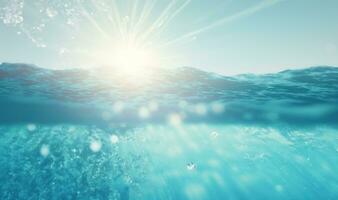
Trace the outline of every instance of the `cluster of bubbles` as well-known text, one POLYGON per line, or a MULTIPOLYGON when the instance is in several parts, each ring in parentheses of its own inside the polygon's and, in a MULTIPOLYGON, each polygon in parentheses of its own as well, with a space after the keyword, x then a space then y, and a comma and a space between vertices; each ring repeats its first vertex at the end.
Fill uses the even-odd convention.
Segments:
MULTIPOLYGON (((225 105, 220 102, 212 102, 209 104, 202 103, 190 104, 186 101, 179 101, 175 109, 169 109, 169 112, 164 106, 166 105, 160 105, 157 101, 152 100, 145 105, 139 107, 134 115, 140 119, 140 120, 144 120, 151 119, 154 114, 166 114, 167 123, 173 126, 177 127, 181 125, 186 118, 190 115, 198 116, 201 117, 206 116, 209 114, 222 114, 225 109, 225 105), (173 112, 172 110, 178 110, 173 112)), ((127 111, 126 106, 122 101, 116 101, 111 107, 111 109, 102 112, 102 119, 106 121, 111 120, 115 116, 119 114, 126 114, 127 111)))
POLYGON ((23 11, 24 1, 22 0, 10 0, 12 1, 8 1, 7 5, 3 7, 2 8, 0 14, 0 18, 4 24, 16 26, 20 24, 24 21, 23 15, 23 11))
POLYGON ((48 47, 52 50, 58 51, 60 55, 69 52, 67 48, 55 44, 48 46, 47 43, 49 39, 48 34, 44 34, 44 31, 55 29, 55 23, 56 21, 60 22, 57 28, 62 29, 63 32, 67 31, 72 36, 68 39, 75 39, 75 30, 74 26, 79 24, 82 15, 80 10, 75 7, 77 0, 65 1, 66 2, 58 1, 42 0, 36 1, 14 0, 0 1, 0 20, 4 25, 16 28, 16 32, 18 35, 22 35, 28 39, 39 48, 44 48, 48 47))
MULTIPOLYGON (((323 172, 331 176, 334 172, 334 166, 337 144, 335 131, 329 129, 317 130, 313 132, 296 131, 286 132, 271 128, 263 128, 247 126, 217 126, 201 124, 184 124, 180 130, 166 125, 149 125, 145 128, 133 131, 133 137, 127 148, 142 152, 141 156, 153 155, 157 162, 158 167, 165 169, 167 174, 176 174, 191 181, 181 186, 188 197, 195 197, 206 194, 210 180, 222 189, 229 183, 242 187, 248 187, 251 191, 250 185, 260 183, 262 177, 268 177, 266 184, 274 194, 283 195, 292 189, 282 181, 283 176, 275 172, 274 167, 298 166, 303 168, 305 172, 314 177, 309 179, 317 184, 321 183, 318 178, 323 172), (327 159, 314 159, 325 153, 333 153, 332 162, 327 162, 327 159), (267 170, 256 172, 255 170, 263 168, 267 170), (332 150, 327 152, 327 148, 332 150)), ((88 148, 92 157, 106 156, 107 140, 112 147, 119 143, 121 138, 117 134, 94 136, 90 131, 88 148)), ((52 144, 43 143, 40 147, 40 153, 43 158, 53 154, 52 144)), ((297 171, 289 170, 290 174, 284 175, 298 183, 304 181, 304 177, 299 175, 297 171)), ((27 124, 26 129, 31 133, 41 128, 34 124, 27 124)), ((123 181, 129 184, 135 180, 129 176, 124 176, 123 181)), ((118 111, 123 112, 123 103, 119 102, 115 105, 118 111)), ((201 104, 190 105, 181 101, 186 107, 200 107, 201 104)), ((212 110, 210 105, 205 105, 208 111, 212 110)), ((75 132, 71 126, 67 132, 75 132)), ((116 149, 122 149, 122 141, 116 149)), ((179 116, 172 114, 173 121, 179 116)), ((143 166, 137 166, 136 171, 140 170, 143 166)), ((129 166, 121 165, 127 168, 129 166)))
MULTIPOLYGON (((94 152, 99 152, 101 150, 102 146, 102 142, 99 140, 92 140, 90 144, 90 149, 94 152)), ((117 144, 119 141, 119 137, 117 135, 113 134, 110 136, 110 140, 112 144, 117 144)))
MULTIPOLYGON (((97 139, 92 139, 89 145, 90 150, 95 153, 100 151, 102 147, 102 143, 101 140, 97 139)), ((48 156, 50 152, 50 148, 48 144, 42 144, 40 148, 40 153, 43 157, 47 157, 48 156)), ((110 140, 111 144, 115 144, 119 143, 119 136, 115 134, 111 134, 110 136, 110 140)), ((26 127, 29 132, 33 132, 37 130, 37 125, 32 123, 26 125, 26 127)), ((74 130, 74 127, 70 127, 68 131, 71 132, 75 131, 74 130)))

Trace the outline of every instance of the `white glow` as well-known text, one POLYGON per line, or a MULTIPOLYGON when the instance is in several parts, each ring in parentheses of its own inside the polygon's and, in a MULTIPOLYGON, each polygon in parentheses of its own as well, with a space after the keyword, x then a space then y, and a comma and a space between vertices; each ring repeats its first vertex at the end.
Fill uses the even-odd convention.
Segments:
POLYGON ((115 113, 119 113, 123 111, 124 107, 124 103, 122 101, 118 101, 114 103, 112 108, 114 112, 115 113))
POLYGON ((207 109, 205 105, 201 103, 200 103, 195 106, 195 110, 196 114, 201 115, 206 115, 207 113, 207 109))
POLYGON ((117 135, 113 134, 114 135, 111 135, 110 139, 112 144, 115 144, 119 142, 119 139, 117 135))
POLYGON ((189 163, 188 163, 186 167, 187 167, 187 170, 191 171, 196 169, 196 167, 197 167, 195 163, 191 162, 189 163))
POLYGON ((168 121, 170 125, 177 127, 181 125, 182 123, 182 118, 180 114, 176 113, 173 113, 168 116, 168 121))
POLYGON ((148 107, 149 111, 153 112, 157 111, 159 106, 157 102, 153 100, 148 103, 148 107))
POLYGON ((148 109, 145 107, 141 107, 139 110, 138 114, 140 118, 145 119, 150 117, 150 113, 148 109))
POLYGON ((143 47, 146 45, 141 45, 137 43, 130 42, 124 41, 119 41, 117 42, 113 42, 108 46, 99 48, 97 51, 95 56, 99 63, 106 66, 111 67, 114 72, 120 75, 125 80, 130 83, 138 85, 147 82, 152 74, 151 68, 159 66, 159 58, 155 51, 150 48, 143 47))
POLYGON ((35 124, 28 124, 27 127, 28 131, 30 131, 31 132, 36 130, 36 128, 37 128, 35 124))
POLYGON ((219 114, 224 112, 224 105, 222 103, 218 102, 213 102, 211 105, 211 109, 214 113, 219 114))
POLYGON ((101 149, 102 145, 100 141, 92 141, 90 145, 90 149, 94 152, 99 152, 101 149))
POLYGON ((114 55, 111 56, 114 58, 111 62, 116 65, 122 67, 126 70, 149 66, 153 65, 154 56, 150 50, 143 48, 136 46, 138 45, 130 44, 123 44, 123 45, 116 46, 118 47, 114 50, 114 55))
POLYGON ((49 146, 47 145, 42 145, 40 149, 40 153, 43 157, 47 157, 49 154, 49 146))

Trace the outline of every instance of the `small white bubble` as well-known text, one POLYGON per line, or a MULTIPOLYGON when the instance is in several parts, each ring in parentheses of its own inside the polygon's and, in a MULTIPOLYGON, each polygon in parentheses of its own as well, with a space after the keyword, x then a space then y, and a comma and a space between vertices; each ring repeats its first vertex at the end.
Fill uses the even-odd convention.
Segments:
POLYGON ((123 177, 123 181, 127 184, 129 184, 129 185, 133 183, 133 179, 128 175, 126 175, 123 177))
POLYGON ((30 131, 31 132, 36 130, 36 128, 37 128, 35 124, 28 124, 27 127, 28 131, 30 131))
POLYGON ((39 48, 46 48, 48 46, 46 44, 40 43, 36 43, 36 46, 39 48))
POLYGON ((282 185, 275 185, 275 190, 278 192, 282 192, 284 189, 282 185))
POLYGON ((158 109, 158 103, 155 101, 150 101, 148 107, 151 112, 157 111, 158 109))
POLYGON ((146 107, 142 107, 140 108, 138 113, 139 117, 144 119, 149 117, 150 116, 150 112, 149 111, 146 107))
POLYGON ((49 146, 47 145, 42 145, 40 149, 40 153, 43 157, 47 157, 49 154, 49 146))
POLYGON ((120 101, 118 101, 113 104, 113 108, 112 108, 115 113, 119 113, 123 111, 124 107, 124 103, 120 101))
POLYGON ((191 162, 186 165, 187 170, 191 171, 196 170, 197 167, 195 163, 191 162))
POLYGON ((117 135, 113 134, 114 135, 111 135, 110 139, 112 144, 115 144, 119 142, 119 137, 117 135))
POLYGON ((67 19, 67 20, 66 24, 70 26, 74 26, 75 24, 75 22, 71 19, 67 19))
POLYGON ((70 126, 68 130, 69 133, 71 133, 75 131, 77 129, 73 126, 70 126))
POLYGON ((51 8, 47 8, 46 11, 46 15, 50 18, 56 17, 55 16, 59 13, 57 11, 51 8))
POLYGON ((215 131, 213 131, 213 133, 212 131, 210 135, 211 137, 212 138, 217 138, 219 135, 219 133, 215 131))
POLYGON ((207 113, 207 109, 205 105, 201 103, 200 103, 195 106, 195 110, 196 114, 201 115, 206 115, 207 113))
POLYGON ((173 113, 169 115, 168 120, 169 124, 173 126, 180 126, 182 122, 182 118, 180 114, 176 113, 173 113))
POLYGON ((99 152, 101 149, 102 145, 100 141, 96 140, 95 140, 91 142, 90 145, 90 149, 94 152, 99 152))
POLYGON ((69 52, 69 50, 65 48, 60 48, 58 52, 60 54, 58 55, 63 55, 68 52, 69 52))
POLYGON ((214 102, 211 104, 211 108, 212 112, 217 113, 215 114, 223 113, 224 111, 224 105, 222 103, 218 102, 214 102))

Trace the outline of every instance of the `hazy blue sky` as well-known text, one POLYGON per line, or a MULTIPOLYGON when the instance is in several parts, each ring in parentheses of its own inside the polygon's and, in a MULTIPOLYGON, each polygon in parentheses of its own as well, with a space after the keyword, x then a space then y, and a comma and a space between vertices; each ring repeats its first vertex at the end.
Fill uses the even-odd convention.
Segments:
POLYGON ((300 68, 317 65, 331 65, 338 66, 338 0, 292 0, 276 1, 244 0, 240 1, 230 0, 186 0, 169 1, 137 0, 118 1, 113 5, 103 0, 97 3, 87 0, 53 1, 46 1, 0 0, 0 19, 5 23, 0 23, 0 62, 19 62, 32 63, 40 66, 57 68, 74 67, 83 67, 99 65, 113 54, 113 50, 123 37, 133 38, 138 44, 144 45, 156 54, 156 64, 164 66, 192 66, 211 71, 227 74, 274 72, 288 68, 300 68), (148 12, 149 16, 142 18, 148 12))

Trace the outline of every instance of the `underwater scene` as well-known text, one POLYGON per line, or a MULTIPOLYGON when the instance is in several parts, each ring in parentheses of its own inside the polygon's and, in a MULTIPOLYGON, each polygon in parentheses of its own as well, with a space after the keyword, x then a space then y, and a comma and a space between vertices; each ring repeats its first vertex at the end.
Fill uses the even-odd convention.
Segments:
POLYGON ((151 77, 140 83, 137 77, 122 78, 118 73, 108 71, 103 68, 58 70, 44 69, 33 65, 2 63, 0 67, 0 169, 0 199, 142 199, 147 200, 171 199, 175 200, 184 199, 337 199, 338 195, 338 105, 338 68, 325 66, 283 71, 277 73, 261 75, 248 74, 233 76, 225 76, 188 67, 172 69, 155 69, 151 77))
POLYGON ((338 0, 236 0, 0 0, 0 200, 338 200, 338 0))

